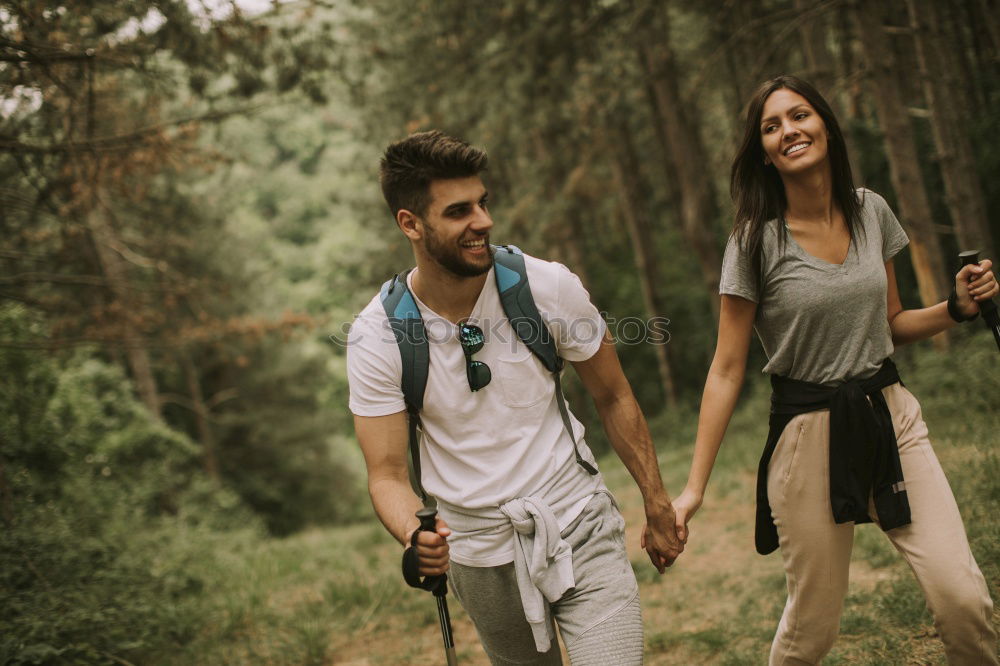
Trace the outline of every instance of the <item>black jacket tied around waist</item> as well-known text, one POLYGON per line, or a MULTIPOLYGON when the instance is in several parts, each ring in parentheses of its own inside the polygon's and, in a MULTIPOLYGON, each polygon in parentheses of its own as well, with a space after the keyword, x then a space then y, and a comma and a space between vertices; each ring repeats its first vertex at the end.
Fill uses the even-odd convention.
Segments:
POLYGON ((833 387, 772 375, 772 401, 768 437, 759 465, 757 484, 757 507, 755 537, 757 552, 767 554, 778 548, 778 537, 767 495, 767 475, 769 463, 781 434, 794 416, 823 409, 830 409, 830 441, 829 445, 830 495, 833 518, 836 523, 873 521, 868 513, 869 496, 873 497, 881 529, 888 530, 909 524, 911 517, 891 415, 881 389, 901 381, 891 359, 886 359, 879 370, 869 378, 849 381, 833 387))

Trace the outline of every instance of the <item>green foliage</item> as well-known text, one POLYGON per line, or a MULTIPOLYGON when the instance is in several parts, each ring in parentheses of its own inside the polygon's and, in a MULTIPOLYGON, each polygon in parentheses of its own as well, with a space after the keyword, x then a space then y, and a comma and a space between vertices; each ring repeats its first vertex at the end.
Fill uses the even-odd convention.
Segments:
MULTIPOLYGON (((308 2, 249 17, 237 5, 200 8, 180 0, 159 2, 5 3, 0 14, 4 35, 0 80, 5 90, 20 89, 27 100, 0 113, 0 170, 5 184, 0 193, 2 295, 30 307, 40 346, 61 350, 86 341, 101 347, 104 359, 129 370, 147 408, 164 416, 159 435, 142 438, 125 428, 94 457, 148 472, 184 448, 175 438, 184 438, 192 464, 202 464, 263 515, 273 531, 286 533, 307 524, 347 520, 355 515, 360 493, 333 450, 348 422, 343 410, 330 409, 330 401, 346 394, 343 377, 332 378, 328 351, 314 342, 332 301, 346 312, 347 306, 327 291, 339 287, 318 255, 335 262, 330 236, 315 233, 328 214, 328 190, 279 209, 277 202, 297 201, 295 175, 318 174, 326 154, 346 143, 321 136, 334 122, 328 118, 318 126, 302 114, 307 132, 283 131, 275 113, 270 144, 278 148, 271 163, 255 161, 256 155, 224 154, 208 134, 235 111, 248 115, 250 98, 262 108, 325 103, 334 81, 326 71, 338 55, 332 20, 309 22, 309 30, 299 29, 316 7, 308 2), (287 163, 292 167, 276 189, 259 192, 264 228, 253 227, 230 198, 214 206, 220 180, 250 165, 255 177, 228 185, 236 197, 254 188, 267 170, 287 163), (276 277, 271 259, 282 266, 276 277)), ((55 434, 88 437, 82 428, 104 429, 109 422, 64 423, 61 415, 48 425, 55 434)), ((114 412, 122 393, 100 392, 88 409, 107 410, 110 421, 126 417, 114 412)), ((76 371, 102 387, 121 379, 91 366, 76 371)), ((141 500, 172 505, 171 479, 162 478, 163 490, 141 500)), ((71 376, 63 400, 69 411, 89 397, 73 393, 71 376)), ((52 450, 33 447, 34 455, 65 456, 72 444, 52 450)), ((18 441, 43 441, 46 433, 26 433, 18 441)))
POLYGON ((931 615, 927 609, 923 594, 916 582, 911 577, 896 580, 888 584, 882 586, 877 590, 875 606, 881 616, 902 627, 917 627, 929 624, 931 620, 931 615))
MULTIPOLYGON (((155 419, 133 398, 131 388, 119 369, 81 351, 61 362, 38 351, 0 348, 0 511, 5 527, 0 533, 0 627, 0 659, 5 663, 100 662, 162 650, 195 636, 205 613, 203 591, 214 583, 191 569, 195 563, 213 557, 217 530, 243 525, 257 532, 257 523, 232 492, 219 488, 201 471, 197 447, 190 440, 155 419)), ((0 335, 9 342, 29 343, 38 323, 20 307, 0 306, 0 335)))
MULTIPOLYGON (((344 327, 387 276, 412 263, 410 250, 380 202, 375 173, 381 147, 413 130, 437 127, 484 145, 490 150, 495 239, 565 263, 584 277, 595 303, 612 318, 668 316, 670 357, 682 405, 668 411, 652 345, 619 345, 623 367, 650 420, 670 490, 681 488, 696 427, 697 401, 715 341, 715 321, 681 222, 678 168, 696 169, 712 191, 716 210, 701 221, 721 247, 729 220, 726 173, 738 132, 738 109, 759 79, 782 70, 824 77, 849 129, 857 179, 895 201, 881 129, 859 86, 864 75, 845 5, 788 2, 520 2, 472 5, 457 0, 279 3, 260 16, 224 11, 210 20, 186 0, 74 3, 3 2, 0 139, 0 521, 0 663, 326 663, 339 660, 335 635, 366 637, 435 632, 433 604, 398 581, 398 548, 375 523, 334 530, 305 530, 368 516, 361 463, 351 431, 342 345, 344 327), (661 134, 668 127, 649 90, 663 73, 645 68, 643 52, 672 47, 682 108, 708 152, 703 162, 667 153, 661 134), (616 174, 625 146, 635 151, 636 214, 648 221, 663 311, 647 313, 616 174), (163 419, 156 418, 133 396, 136 373, 125 351, 147 351, 163 419), (816 29, 834 60, 813 63, 798 46, 802 29, 816 29)), ((1000 426, 995 351, 977 323, 962 327, 948 356, 919 345, 896 354, 905 380, 919 397, 964 516, 974 551, 994 592, 1000 583, 1000 458, 989 448, 1000 426)), ((894 663, 914 645, 914 628, 927 625, 920 598, 880 531, 866 527, 858 530, 855 563, 890 579, 851 597, 831 663, 894 663)), ((783 577, 773 571, 741 585, 715 571, 700 592, 730 600, 713 625, 650 633, 652 650, 733 663, 760 663, 784 594, 783 577)), ((1000 82, 988 30, 976 24, 978 5, 946 17, 969 78, 955 85, 956 99, 978 111, 968 126, 988 207, 999 204, 997 133, 1000 82)), ((767 389, 756 342, 748 366, 748 385, 715 469, 710 502, 745 503, 766 431, 767 389)), ((606 438, 579 383, 568 377, 567 388, 595 451, 607 452, 606 438)), ((937 160, 926 159, 922 172, 939 229, 950 223, 937 160)), ((919 301, 906 253, 896 265, 904 305, 919 301)), ((636 560, 644 591, 683 584, 636 560)), ((927 119, 913 118, 921 154, 936 152, 927 119)), ((424 645, 410 641, 385 662, 418 661, 424 645)), ((910 108, 925 107, 918 79, 905 75, 910 108)), ((626 473, 605 464, 613 488, 631 487, 626 473)), ((653 602, 680 614, 678 599, 653 602)))
POLYGON ((355 519, 367 502, 362 484, 342 451, 344 440, 331 435, 349 428, 345 421, 343 404, 332 399, 347 400, 338 392, 328 396, 330 378, 325 363, 328 357, 327 350, 302 337, 262 345, 249 356, 247 366, 228 379, 240 388, 239 397, 220 410, 217 431, 220 436, 218 446, 221 474, 246 503, 261 515, 272 533, 285 535, 309 525, 345 523, 355 519))
POLYGON ((855 558, 864 560, 868 565, 874 568, 883 568, 898 563, 899 555, 881 530, 876 525, 864 525, 856 527, 853 553, 855 558))

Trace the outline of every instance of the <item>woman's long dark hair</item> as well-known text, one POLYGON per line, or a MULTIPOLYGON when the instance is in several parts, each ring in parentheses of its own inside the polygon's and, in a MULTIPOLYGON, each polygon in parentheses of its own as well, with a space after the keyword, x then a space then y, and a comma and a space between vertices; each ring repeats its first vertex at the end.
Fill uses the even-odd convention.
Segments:
MULTIPOLYGON (((765 82, 758 88, 746 108, 744 136, 732 164, 730 186, 730 192, 736 208, 733 232, 742 249, 748 253, 756 274, 761 277, 760 266, 762 242, 765 224, 772 219, 783 220, 787 202, 784 185, 774 164, 764 164, 764 153, 761 138, 760 122, 766 100, 775 90, 788 89, 799 94, 818 112, 829 134, 828 149, 832 179, 832 197, 844 216, 853 245, 862 228, 861 217, 861 204, 856 193, 843 133, 829 104, 811 84, 794 76, 784 75, 765 82)), ((779 243, 784 244, 785 234, 779 232, 779 243)))

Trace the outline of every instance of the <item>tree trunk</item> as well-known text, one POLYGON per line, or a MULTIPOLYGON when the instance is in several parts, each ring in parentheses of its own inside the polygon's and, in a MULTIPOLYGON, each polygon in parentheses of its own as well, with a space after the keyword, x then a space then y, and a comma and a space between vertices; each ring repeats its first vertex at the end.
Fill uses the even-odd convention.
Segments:
POLYGON ((665 11, 648 10, 639 18, 638 51, 654 100, 654 117, 663 130, 658 133, 667 143, 663 150, 673 164, 673 170, 679 182, 681 232, 689 247, 695 253, 700 269, 702 281, 717 321, 719 311, 718 288, 721 270, 721 259, 716 236, 714 232, 718 214, 711 179, 705 174, 711 163, 696 126, 687 116, 680 94, 674 57, 668 41, 669 33, 665 11))
POLYGON ((862 116, 862 87, 856 75, 857 70, 853 48, 854 34, 851 29, 852 19, 852 11, 848 6, 844 5, 837 9, 836 18, 836 31, 839 53, 836 61, 837 67, 837 78, 842 81, 844 86, 845 112, 848 119, 855 119, 862 116))
POLYGON ((994 55, 1000 54, 1000 1, 996 0, 976 0, 976 6, 977 12, 983 19, 982 26, 984 30, 990 37, 991 42, 994 55))
MULTIPOLYGON (((898 73, 882 27, 882 18, 871 4, 859 3, 852 5, 856 25, 870 74, 871 92, 879 122, 884 134, 889 161, 891 181, 897 196, 901 220, 909 230, 911 257, 918 284, 921 301, 924 307, 940 302, 950 289, 950 283, 945 280, 946 271, 939 240, 935 230, 929 202, 920 171, 920 164, 909 118, 898 84, 898 73)), ((947 346, 947 336, 943 333, 933 339, 940 350, 947 346)))
MULTIPOLYGON (((535 163, 548 166, 535 175, 545 179, 545 193, 559 193, 552 199, 556 201, 576 201, 587 194, 579 185, 590 167, 592 156, 586 149, 578 155, 574 166, 568 173, 554 166, 560 162, 553 157, 551 146, 558 146, 559 136, 551 129, 538 129, 531 133, 531 144, 535 163)), ((585 253, 581 240, 585 236, 580 219, 575 213, 563 216, 549 216, 542 233, 547 258, 564 264, 578 276, 586 288, 590 290, 590 282, 585 253)))
MULTIPOLYGON (((832 90, 835 74, 833 60, 826 45, 826 27, 823 22, 823 15, 820 14, 809 20, 799 21, 798 32, 802 47, 803 62, 807 75, 813 85, 829 98, 832 90)), ((795 0, 795 8, 804 13, 814 3, 809 0, 795 0)))
POLYGON ((938 162, 945 188, 946 200, 961 250, 979 249, 983 256, 996 260, 995 249, 989 226, 985 200, 979 179, 974 151, 967 129, 970 125, 965 109, 972 100, 955 99, 966 88, 948 45, 943 44, 939 23, 940 19, 931 0, 907 0, 910 19, 913 28, 924 93, 930 112, 931 127, 937 151, 938 162))
POLYGON ((961 58, 960 68, 968 74, 962 77, 965 84, 966 95, 974 99, 976 105, 983 110, 991 108, 990 91, 991 86, 984 85, 997 71, 993 64, 982 58, 984 50, 984 42, 988 45, 991 41, 988 35, 984 35, 984 22, 977 14, 975 3, 962 0, 958 2, 949 2, 947 8, 946 41, 954 45, 961 45, 957 50, 957 57, 961 58))
MULTIPOLYGON (((749 64, 751 60, 746 37, 741 29, 758 8, 755 3, 740 2, 734 3, 723 2, 717 9, 718 20, 713 23, 710 29, 716 48, 722 48, 725 66, 724 87, 729 93, 731 108, 735 110, 743 109, 753 89, 759 83, 752 77, 749 64)), ((732 123, 733 143, 736 146, 741 138, 741 126, 739 122, 732 123)), ((760 35, 754 34, 755 40, 760 35)))
POLYGON ((587 233, 579 217, 572 215, 560 225, 561 233, 558 241, 560 250, 561 261, 570 268, 580 279, 587 291, 592 291, 592 282, 587 264, 584 248, 580 240, 587 233))
POLYGON ((161 418, 160 400, 149 354, 141 335, 130 318, 134 313, 124 262, 113 248, 116 245, 114 231, 94 205, 86 214, 86 223, 91 235, 100 266, 109 287, 116 299, 123 304, 125 313, 122 319, 124 323, 123 333, 126 358, 138 393, 142 401, 155 417, 161 418))
MULTIPOLYGON (((666 311, 658 287, 660 283, 649 216, 644 203, 647 199, 643 195, 643 189, 638 179, 639 167, 628 128, 620 122, 612 121, 611 134, 614 155, 611 163, 615 182, 620 194, 619 200, 631 241, 645 308, 648 317, 661 317, 666 311)), ((677 392, 672 373, 667 344, 654 344, 660 378, 668 407, 675 407, 677 403, 677 392)))
POLYGON ((211 426, 209 408, 205 401, 196 367, 191 359, 189 352, 184 351, 181 358, 181 362, 196 423, 198 438, 202 448, 202 460, 203 468, 210 478, 219 480, 219 470, 215 439, 211 426))
MULTIPOLYGON (((849 155, 853 156, 857 154, 849 127, 850 121, 856 116, 848 112, 850 105, 850 100, 846 106, 841 100, 848 96, 836 94, 837 65, 827 46, 827 38, 828 30, 826 13, 818 13, 809 19, 800 21, 798 28, 799 38, 802 44, 802 54, 807 78, 821 93, 825 97, 841 124, 849 155)), ((804 13, 816 3, 807 0, 795 0, 795 8, 804 13)))
POLYGON ((0 516, 6 528, 11 528, 14 524, 13 495, 7 478, 5 462, 2 456, 0 456, 0 516))
POLYGON ((680 180, 678 176, 676 166, 670 151, 670 143, 666 133, 665 124, 660 122, 656 110, 658 105, 656 94, 649 80, 645 88, 647 101, 653 112, 654 119, 653 126, 657 139, 660 161, 662 165, 665 178, 662 184, 665 195, 665 204, 675 211, 680 210, 681 204, 680 180))

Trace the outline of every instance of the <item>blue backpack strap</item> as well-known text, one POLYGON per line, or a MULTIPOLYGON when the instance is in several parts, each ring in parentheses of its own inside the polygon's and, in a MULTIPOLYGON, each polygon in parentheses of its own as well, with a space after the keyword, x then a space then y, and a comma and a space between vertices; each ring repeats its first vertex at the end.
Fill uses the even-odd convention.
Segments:
POLYGON ((421 484, 418 429, 420 425, 419 413, 422 407, 429 369, 429 347, 425 329, 415 300, 407 285, 408 270, 385 282, 380 291, 380 299, 395 337, 402 361, 402 389, 408 413, 409 448, 413 466, 414 478, 410 481, 426 505, 428 497, 421 484))
POLYGON ((505 314, 518 337, 552 374, 554 379, 558 406, 563 423, 573 442, 576 462, 590 474, 597 474, 597 469, 582 457, 572 426, 561 386, 561 373, 564 363, 563 359, 559 356, 553 339, 537 308, 531 293, 522 250, 512 245, 494 247, 494 265, 497 288, 505 314))
POLYGON ((554 342, 538 311, 531 293, 522 252, 515 245, 495 247, 494 258, 495 274, 498 291, 505 314, 518 337, 551 373, 563 369, 563 360, 558 355, 554 342))

